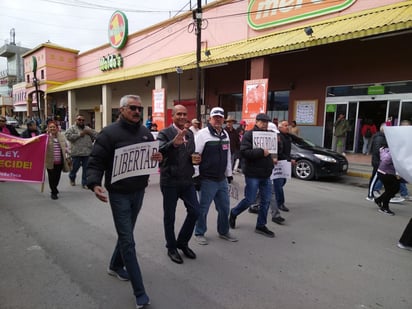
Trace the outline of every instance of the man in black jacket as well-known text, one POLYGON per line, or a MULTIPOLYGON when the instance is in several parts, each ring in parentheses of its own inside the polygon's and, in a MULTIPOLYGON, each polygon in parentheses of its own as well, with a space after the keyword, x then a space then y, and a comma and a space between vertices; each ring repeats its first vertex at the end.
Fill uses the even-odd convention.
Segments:
MULTIPOLYGON (((194 169, 192 163, 192 155, 195 151, 194 136, 192 131, 184 128, 187 118, 187 108, 181 105, 175 105, 172 112, 173 124, 167 128, 160 131, 157 138, 159 141, 159 150, 163 156, 163 160, 160 167, 161 174, 160 179, 160 185, 163 196, 163 206, 164 214, 163 219, 166 242, 166 246, 168 250, 168 255, 173 262, 182 264, 183 260, 177 250, 178 247, 183 252, 185 256, 191 259, 196 259, 196 254, 189 248, 188 244, 192 235, 198 215, 199 205, 193 180, 194 169), (186 217, 176 240, 174 228, 177 203, 179 198, 183 201, 187 211, 186 217)), ((200 163, 200 156, 195 155, 193 159, 197 165, 200 163)))
POLYGON ((40 132, 38 128, 37 127, 37 123, 33 120, 28 120, 26 124, 27 128, 26 130, 22 132, 21 137, 25 138, 29 138, 40 135, 40 132))
MULTIPOLYGON (((245 133, 242 140, 240 148, 240 154, 244 159, 242 168, 246 183, 245 190, 245 198, 240 201, 237 206, 230 211, 229 222, 231 228, 235 228, 236 222, 236 217, 239 215, 255 202, 258 191, 260 195, 261 201, 258 214, 255 232, 272 238, 276 235, 266 227, 268 210, 272 191, 270 178, 274 165, 273 159, 268 149, 258 148, 254 148, 254 132, 267 131, 270 118, 265 113, 261 113, 256 116, 256 123, 253 129, 245 133)), ((273 132, 274 136, 277 133, 273 132)))
MULTIPOLYGON (((119 119, 102 130, 97 137, 87 166, 87 185, 95 194, 98 199, 104 202, 110 201, 115 227, 118 235, 118 239, 107 271, 109 275, 115 276, 121 280, 130 280, 136 300, 136 307, 141 308, 151 303, 144 287, 141 271, 137 260, 133 233, 138 214, 142 206, 145 189, 148 184, 149 175, 130 176, 119 180, 112 183, 114 159, 116 149, 139 143, 154 141, 154 139, 149 129, 142 125, 141 114, 143 110, 140 97, 136 95, 126 95, 121 98, 119 119), (101 185, 103 176, 105 176, 105 186, 108 192, 108 198, 105 190, 101 185)), ((151 160, 162 161, 162 153, 154 152, 151 156, 151 160)))
POLYGON ((368 194, 366 199, 370 201, 374 201, 374 196, 373 192, 377 190, 382 188, 382 183, 378 180, 377 171, 379 166, 380 160, 380 148, 384 146, 386 147, 387 143, 386 138, 384 132, 385 123, 381 123, 380 129, 377 133, 373 135, 371 142, 371 150, 370 148, 371 156, 371 164, 373 168, 371 177, 369 181, 368 194))
MULTIPOLYGON (((295 164, 295 160, 291 159, 291 152, 292 136, 289 132, 289 125, 288 121, 284 120, 279 123, 278 128, 279 132, 278 139, 278 154, 277 161, 284 160, 290 161, 293 164, 295 164)), ((273 181, 274 190, 277 204, 277 208, 282 211, 288 212, 289 210, 285 205, 285 201, 284 192, 283 188, 287 181, 286 178, 274 178, 273 181)), ((275 214, 273 214, 273 218, 275 218, 275 214)))

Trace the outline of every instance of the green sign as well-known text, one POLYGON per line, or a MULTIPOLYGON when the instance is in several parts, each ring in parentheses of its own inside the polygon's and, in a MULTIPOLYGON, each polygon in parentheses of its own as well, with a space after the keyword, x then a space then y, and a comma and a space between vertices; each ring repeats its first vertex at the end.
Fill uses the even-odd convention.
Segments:
POLYGON ((326 112, 336 112, 336 104, 329 104, 327 105, 326 106, 326 112))
POLYGON ((372 86, 368 87, 368 95, 380 95, 385 93, 385 88, 386 87, 378 85, 380 86, 372 86))

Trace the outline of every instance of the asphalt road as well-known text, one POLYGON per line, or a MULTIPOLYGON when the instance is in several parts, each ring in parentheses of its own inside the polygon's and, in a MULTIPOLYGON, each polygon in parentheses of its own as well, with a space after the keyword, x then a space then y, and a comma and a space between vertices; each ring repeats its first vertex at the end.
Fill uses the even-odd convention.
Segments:
MULTIPOLYGON (((174 264, 166 255, 162 222, 162 198, 158 184, 158 176, 151 176, 151 182, 147 190, 144 206, 138 219, 135 233, 138 255, 152 309, 198 308, 235 309, 249 308, 260 309, 337 309, 341 308, 364 309, 412 309, 412 252, 397 249, 396 244, 412 213, 412 201, 391 206, 397 215, 391 217, 377 212, 375 205, 365 200, 366 179, 345 176, 338 181, 329 180, 308 182, 293 179, 285 186, 287 205, 292 211, 283 214, 287 221, 284 226, 267 223, 277 236, 273 239, 254 233, 256 216, 246 212, 238 217, 236 229, 232 231, 240 240, 235 244, 216 237, 216 212, 212 206, 208 217, 210 245, 200 246, 192 240, 191 246, 198 256, 196 260, 185 259, 182 265, 174 264)), ((0 182, 0 308, 134 308, 135 304, 130 285, 106 274, 106 269, 116 238, 109 206, 97 200, 90 191, 70 186, 65 173, 60 186, 60 199, 56 201, 50 199, 47 183, 42 194, 39 184, 0 182)), ((184 207, 178 207, 178 224, 182 222, 184 207)), ((242 176, 236 175, 236 181, 242 184, 242 176)), ((232 208, 237 201, 231 200, 232 208)))

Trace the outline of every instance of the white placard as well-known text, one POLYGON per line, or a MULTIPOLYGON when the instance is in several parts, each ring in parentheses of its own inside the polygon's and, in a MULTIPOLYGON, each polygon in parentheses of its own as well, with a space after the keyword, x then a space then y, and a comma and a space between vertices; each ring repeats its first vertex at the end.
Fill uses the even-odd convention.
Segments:
POLYGON ((401 177, 410 183, 412 183, 412 145, 411 141, 412 131, 412 126, 385 126, 384 131, 386 139, 387 140, 391 155, 396 171, 401 177))
POLYGON ((136 176, 153 174, 158 173, 158 161, 151 160, 151 156, 156 152, 158 152, 159 146, 159 141, 155 141, 151 142, 139 143, 130 145, 116 149, 113 162, 112 179, 111 183, 114 183, 122 179, 136 176))
POLYGON ((277 154, 277 135, 275 132, 271 131, 253 131, 252 133, 252 137, 253 149, 259 148, 263 149, 267 149, 271 154, 277 154))
POLYGON ((280 160, 274 166, 270 179, 282 178, 291 179, 291 162, 286 160, 280 160))

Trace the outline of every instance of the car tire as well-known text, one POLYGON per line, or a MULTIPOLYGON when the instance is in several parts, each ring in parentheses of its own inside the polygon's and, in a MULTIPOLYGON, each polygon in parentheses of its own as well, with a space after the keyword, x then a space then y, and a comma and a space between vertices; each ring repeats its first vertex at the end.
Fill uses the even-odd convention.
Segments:
POLYGON ((303 159, 304 160, 298 160, 294 166, 293 168, 293 172, 294 176, 302 180, 312 180, 315 176, 315 171, 313 163, 307 160, 303 159))

